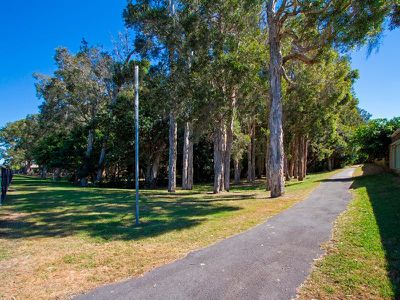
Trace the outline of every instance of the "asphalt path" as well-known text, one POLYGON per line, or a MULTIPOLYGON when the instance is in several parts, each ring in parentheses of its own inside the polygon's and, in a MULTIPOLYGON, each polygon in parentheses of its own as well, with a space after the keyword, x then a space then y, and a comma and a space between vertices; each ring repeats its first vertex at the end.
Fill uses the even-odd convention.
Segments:
POLYGON ((103 286, 83 295, 79 295, 74 299, 149 299, 153 300, 182 299, 289 299, 295 298, 297 288, 304 282, 311 270, 313 261, 324 253, 320 245, 330 239, 334 222, 338 215, 345 210, 351 198, 349 188, 352 182, 352 174, 354 169, 349 168, 344 170, 323 182, 303 201, 275 216, 270 218, 264 223, 242 233, 226 239, 208 247, 188 254, 185 258, 152 270, 140 277, 109 285, 103 286))

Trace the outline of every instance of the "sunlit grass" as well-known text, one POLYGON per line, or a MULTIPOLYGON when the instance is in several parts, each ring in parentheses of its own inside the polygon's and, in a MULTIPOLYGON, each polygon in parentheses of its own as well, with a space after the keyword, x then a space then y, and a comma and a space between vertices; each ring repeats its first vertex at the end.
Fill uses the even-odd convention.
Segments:
POLYGON ((13 189, 4 205, 0 210, 0 293, 3 297, 30 298, 64 298, 102 284, 141 274, 155 267, 182 257, 192 250, 204 247, 232 235, 251 228, 305 198, 307 194, 322 180, 332 176, 333 172, 307 176, 307 180, 301 183, 294 181, 288 183, 286 196, 278 199, 271 199, 265 189, 262 180, 255 185, 244 184, 234 187, 231 192, 214 195, 210 193, 212 187, 205 185, 196 186, 192 192, 179 190, 174 194, 170 194, 163 190, 141 190, 141 224, 134 227, 134 192, 130 190, 115 189, 83 188, 75 187, 63 182, 55 183, 30 177, 17 176, 12 184, 13 189))
MULTIPOLYGON (((318 262, 310 278, 302 290, 300 299, 400 299, 400 185, 397 178, 392 175, 383 173, 377 174, 376 168, 366 167, 367 174, 376 174, 356 178, 353 185, 354 191, 354 199, 349 206, 348 210, 339 218, 333 239, 327 246, 327 254, 322 260, 318 262)), ((358 175, 363 174, 361 167, 356 173, 358 175)))

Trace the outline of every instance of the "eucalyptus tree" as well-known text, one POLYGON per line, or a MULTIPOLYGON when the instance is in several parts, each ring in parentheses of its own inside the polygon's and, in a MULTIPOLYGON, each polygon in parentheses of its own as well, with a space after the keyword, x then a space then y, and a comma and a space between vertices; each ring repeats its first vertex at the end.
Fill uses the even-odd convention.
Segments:
POLYGON ((139 61, 137 60, 138 56, 135 48, 132 48, 131 41, 129 33, 119 33, 119 40, 115 43, 115 47, 113 52, 112 59, 109 64, 109 77, 104 78, 105 86, 107 90, 107 104, 108 108, 107 112, 104 116, 103 121, 105 123, 101 149, 97 166, 96 183, 101 182, 105 164, 108 141, 110 133, 110 128, 106 124, 113 121, 113 110, 117 102, 117 100, 121 92, 128 90, 132 91, 134 87, 133 86, 134 79, 133 77, 135 65, 139 65, 141 74, 142 76, 149 67, 149 62, 145 60, 139 61))
POLYGON ((295 60, 310 64, 317 60, 321 50, 327 45, 333 45, 340 48, 345 49, 371 41, 376 41, 383 29, 385 17, 392 13, 393 24, 395 24, 398 8, 396 1, 327 0, 309 1, 285 0, 281 1, 271 0, 265 0, 267 18, 269 55, 269 74, 271 97, 271 106, 269 122, 270 132, 270 153, 269 157, 271 190, 271 197, 278 197, 284 193, 284 147, 282 121, 282 77, 289 81, 290 79, 284 67, 287 62, 295 60))
POLYGON ((110 64, 112 63, 111 57, 98 48, 92 47, 88 47, 84 42, 79 52, 75 55, 71 53, 65 48, 60 48, 56 50, 55 60, 58 68, 55 72, 53 77, 39 75, 35 75, 38 79, 37 86, 38 95, 43 98, 44 102, 41 107, 42 111, 46 113, 49 119, 53 115, 60 118, 60 111, 68 117, 62 117, 62 120, 71 120, 75 126, 82 126, 86 128, 87 132, 87 143, 84 158, 84 163, 79 173, 79 178, 82 185, 87 185, 87 178, 91 170, 91 160, 98 117, 106 108, 107 100, 110 96, 107 86, 112 76, 110 64))
POLYGON ((248 92, 243 88, 246 83, 257 77, 261 68, 260 63, 263 53, 263 44, 262 33, 259 27, 261 7, 260 3, 255 3, 251 1, 217 1, 209 2, 191 1, 191 5, 195 7, 193 11, 199 12, 193 18, 197 21, 195 32, 189 35, 189 39, 194 47, 193 72, 197 82, 195 89, 202 91, 203 98, 198 100, 197 110, 201 120, 208 120, 209 127, 214 146, 214 193, 230 189, 230 168, 234 135, 233 130, 239 104, 243 105, 248 92))
POLYGON ((30 115, 24 119, 13 122, 7 123, 4 127, 0 129, 0 141, 1 157, 3 160, 3 164, 11 167, 14 169, 22 169, 24 173, 28 173, 31 169, 34 158, 33 149, 41 135, 38 119, 39 115, 30 115))
POLYGON ((340 138, 338 128, 341 122, 340 116, 345 113, 350 117, 347 112, 351 111, 358 115, 356 108, 357 101, 353 100, 352 89, 354 81, 357 76, 357 72, 351 70, 349 60, 345 57, 340 57, 337 52, 330 50, 324 53, 319 62, 309 66, 296 62, 289 63, 287 69, 295 83, 287 89, 284 98, 285 140, 286 149, 285 164, 286 179, 293 177, 303 180, 306 174, 308 147, 311 143, 312 150, 316 150, 320 159, 328 159, 333 152, 336 144, 340 144, 340 138))
POLYGON ((176 188, 176 170, 177 148, 177 121, 180 99, 177 98, 176 82, 175 80, 177 60, 180 58, 178 48, 182 39, 181 12, 183 4, 174 0, 153 2, 155 1, 144 0, 144 1, 129 2, 124 12, 124 16, 125 22, 128 27, 135 28, 138 34, 136 41, 136 45, 138 52, 144 55, 151 54, 155 59, 160 60, 169 67, 169 78, 168 91, 165 96, 169 109, 169 159, 168 192, 174 192, 176 188))

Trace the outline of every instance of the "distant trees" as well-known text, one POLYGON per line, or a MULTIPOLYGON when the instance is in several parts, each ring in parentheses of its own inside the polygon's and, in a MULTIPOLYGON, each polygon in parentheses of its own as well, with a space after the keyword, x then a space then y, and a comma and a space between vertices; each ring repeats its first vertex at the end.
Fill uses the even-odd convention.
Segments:
POLYGON ((51 76, 36 74, 38 95, 42 100, 39 114, 7 125, 0 132, 0 148, 8 164, 27 169, 32 162, 39 164, 44 177, 48 171, 58 176, 65 173, 82 186, 89 185, 132 186, 134 176, 133 87, 134 64, 140 64, 140 176, 148 188, 166 184, 172 193, 180 182, 183 189, 192 189, 195 181, 213 181, 214 194, 230 190, 231 182, 239 183, 245 176, 249 183, 266 176, 266 185, 274 198, 283 194, 285 180, 304 180, 308 170, 330 169, 357 159, 354 149, 359 149, 364 153, 369 151, 361 146, 367 140, 368 113, 357 108, 358 102, 351 89, 358 75, 350 66, 348 59, 339 52, 353 46, 377 40, 383 27, 383 19, 387 16, 392 27, 398 24, 398 7, 394 2, 376 1, 247 1, 142 0, 129 2, 123 14, 126 27, 136 30, 132 42, 128 34, 122 35, 112 53, 82 42, 80 50, 74 53, 65 48, 57 48, 55 58, 57 69, 51 76), (353 134, 360 124, 362 129, 353 134))
POLYGON ((400 127, 400 117, 396 117, 390 120, 384 119, 372 119, 368 121, 364 124, 358 128, 356 130, 353 137, 353 143, 354 147, 359 155, 359 159, 361 162, 366 161, 372 162, 375 159, 384 159, 389 160, 389 145, 391 144, 391 140, 390 136, 400 127))
POLYGON ((34 156, 33 149, 35 146, 39 137, 38 126, 38 115, 30 115, 23 119, 15 122, 9 123, 3 128, 0 131, 0 152, 1 156, 4 160, 4 164, 14 168, 21 169, 25 173, 29 172, 34 161, 34 156))

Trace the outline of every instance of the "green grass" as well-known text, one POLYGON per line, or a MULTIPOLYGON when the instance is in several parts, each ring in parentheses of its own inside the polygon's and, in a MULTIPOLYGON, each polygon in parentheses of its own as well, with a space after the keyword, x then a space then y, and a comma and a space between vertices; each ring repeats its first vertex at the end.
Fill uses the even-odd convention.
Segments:
POLYGON ((192 250, 204 247, 227 237, 253 227, 301 200, 323 180, 333 175, 334 171, 307 176, 307 181, 301 182, 292 181, 288 183, 286 196, 278 199, 269 199, 269 193, 265 192, 264 183, 260 181, 255 185, 243 184, 233 187, 231 192, 215 195, 208 192, 212 190, 211 186, 203 185, 196 186, 192 192, 179 190, 174 194, 170 194, 163 190, 142 190, 140 201, 141 224, 134 227, 134 191, 119 189, 81 188, 63 182, 54 182, 26 176, 16 176, 7 199, 0 209, 0 288, 0 295, 10 298, 63 298, 92 288, 98 285, 139 275, 155 267, 182 257, 192 250))
POLYGON ((338 220, 333 240, 327 247, 327 254, 322 260, 318 262, 310 278, 301 291, 301 299, 400 299, 400 183, 398 178, 390 174, 381 174, 357 177, 353 185, 354 193, 354 199, 347 210, 338 220))

